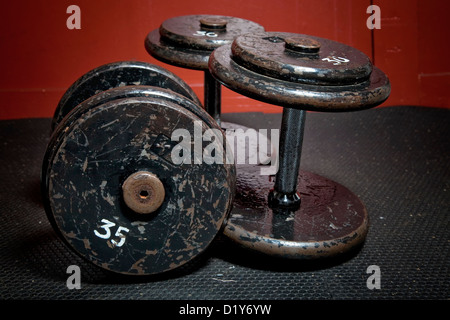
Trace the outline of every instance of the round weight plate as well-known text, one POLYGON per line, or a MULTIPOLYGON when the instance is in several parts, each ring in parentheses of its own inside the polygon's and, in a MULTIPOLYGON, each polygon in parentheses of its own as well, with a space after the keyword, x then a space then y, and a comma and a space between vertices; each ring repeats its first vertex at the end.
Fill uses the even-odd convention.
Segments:
POLYGON ((159 30, 162 38, 187 48, 212 51, 222 45, 229 44, 238 36, 245 33, 259 32, 264 31, 263 27, 257 23, 239 18, 226 16, 204 15, 189 15, 176 17, 166 20, 162 23, 159 30))
MULTIPOLYGON (((43 194, 47 214, 55 229, 75 252, 104 269, 123 274, 144 275, 159 273, 173 269, 186 263, 205 250, 219 231, 232 205, 234 178, 222 163, 207 164, 203 162, 195 165, 195 159, 201 159, 206 147, 197 148, 193 139, 185 145, 191 147, 193 164, 177 163, 171 153, 180 145, 171 138, 175 130, 180 129, 194 137, 196 129, 204 134, 208 127, 193 113, 175 104, 155 98, 137 97, 114 100, 88 110, 68 126, 60 125, 53 134, 61 136, 47 151, 43 168, 43 194), (134 212, 126 204, 123 197, 125 182, 138 172, 151 173, 164 185, 164 201, 157 209, 149 213, 134 212)), ((138 194, 146 198, 151 192, 146 193, 138 194)))
POLYGON ((131 86, 125 86, 117 87, 101 92, 90 97, 81 103, 67 115, 68 119, 61 123, 63 127, 67 127, 74 120, 78 119, 85 112, 107 102, 124 98, 137 97, 151 97, 160 99, 174 103, 188 110, 193 113, 203 121, 211 128, 220 129, 216 122, 210 117, 204 109, 190 99, 188 99, 184 96, 168 89, 158 87, 138 85, 131 86))
POLYGON ((145 42, 145 46, 150 55, 163 62, 185 68, 200 70, 208 70, 208 61, 211 51, 225 44, 231 44, 235 37, 241 34, 249 32, 260 32, 265 31, 263 27, 257 23, 242 19, 233 17, 210 15, 192 15, 188 16, 182 16, 169 19, 163 22, 159 29, 151 31, 147 36, 145 42))
POLYGON ((150 32, 147 36, 145 42, 145 47, 148 53, 155 58, 165 63, 179 67, 197 70, 208 70, 208 61, 211 51, 207 50, 199 50, 195 49, 181 48, 178 46, 162 40, 158 29, 157 29, 150 32))
POLYGON ((314 111, 347 111, 367 109, 377 106, 386 100, 390 93, 390 84, 388 79, 382 71, 374 67, 368 80, 354 85, 319 85, 305 84, 273 78, 256 72, 242 66, 231 59, 231 45, 227 45, 214 50, 209 60, 209 69, 211 73, 217 80, 230 89, 257 100, 281 106, 314 111))
POLYGON ((82 76, 70 86, 61 99, 55 111, 52 123, 52 129, 77 105, 92 96, 100 92, 116 87, 132 85, 143 85, 154 86, 172 90, 173 91, 179 93, 200 105, 200 101, 191 88, 179 77, 167 70, 158 66, 143 62, 133 61, 122 61, 103 65, 88 72, 82 76))
POLYGON ((372 70, 371 60, 359 50, 338 42, 322 38, 302 34, 270 32, 256 34, 248 34, 237 37, 232 46, 232 59, 251 70, 278 79, 295 82, 317 84, 335 84, 339 85, 354 84, 368 79, 372 70))
POLYGON ((271 163, 271 157, 278 153, 276 146, 271 141, 266 134, 248 127, 234 123, 221 121, 221 127, 225 132, 227 139, 227 148, 232 147, 236 167, 242 166, 245 167, 250 164, 254 164, 263 165, 271 163), (265 149, 261 149, 263 145, 265 149))
POLYGON ((330 257, 348 251, 362 243, 368 231, 368 214, 362 202, 351 192, 343 186, 323 177, 309 172, 301 171, 298 180, 298 190, 302 202, 299 210, 273 209, 268 206, 267 197, 274 184, 269 177, 260 175, 258 166, 249 167, 242 170, 238 166, 237 179, 237 191, 231 215, 223 233, 234 241, 247 248, 271 255, 296 259, 312 259, 330 257))
MULTIPOLYGON (((220 141, 228 141, 223 130, 205 110, 191 100, 177 93, 170 90, 157 87, 137 85, 139 86, 132 86, 116 87, 99 93, 87 99, 81 103, 66 116, 55 129, 49 143, 48 148, 52 149, 59 144, 64 135, 58 133, 63 131, 86 112, 108 102, 120 99, 134 97, 143 97, 154 98, 175 104, 191 112, 202 120, 209 128, 214 129, 213 132, 220 141)), ((227 164, 234 164, 232 153, 226 152, 226 163, 225 168, 230 171, 230 175, 235 176, 235 166, 227 164)), ((228 151, 230 146, 224 143, 228 151)))

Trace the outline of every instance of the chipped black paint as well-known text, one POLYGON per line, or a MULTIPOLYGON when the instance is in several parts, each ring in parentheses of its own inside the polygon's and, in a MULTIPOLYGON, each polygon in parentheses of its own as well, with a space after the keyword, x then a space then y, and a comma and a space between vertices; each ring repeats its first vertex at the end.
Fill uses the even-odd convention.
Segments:
POLYGON ((159 29, 161 36, 166 40, 182 47, 211 51, 223 45, 228 44, 240 34, 259 32, 264 30, 262 26, 254 22, 235 17, 210 15, 188 15, 186 16, 180 16, 165 20, 161 25, 159 29), (222 28, 213 28, 202 26, 202 21, 213 19, 211 18, 223 20, 226 25, 222 28))
POLYGON ((368 216, 365 207, 357 197, 342 185, 317 175, 299 170, 305 110, 333 112, 362 110, 374 107, 385 101, 390 93, 390 83, 385 74, 371 64, 369 58, 359 51, 343 44, 320 38, 289 33, 265 33, 240 35, 231 44, 222 46, 213 52, 209 60, 209 70, 217 80, 232 90, 255 99, 283 107, 283 119, 280 135, 280 161, 279 170, 274 180, 258 174, 259 167, 238 167, 237 195, 232 213, 224 232, 227 236, 244 246, 267 254, 298 259, 310 259, 332 256, 347 251, 364 241, 368 228, 368 216), (291 197, 289 201, 283 201, 287 197, 291 197))
POLYGON ((213 128, 218 127, 214 120, 203 110, 199 104, 169 89, 157 87, 140 85, 134 85, 132 86, 125 86, 117 87, 104 91, 102 91, 88 98, 68 113, 64 122, 61 126, 67 126, 73 121, 79 118, 85 112, 107 102, 132 97, 151 97, 174 103, 188 110, 198 116, 202 121, 206 122, 209 127, 213 128))
POLYGON ((179 77, 167 70, 158 66, 143 62, 135 61, 121 61, 103 65, 88 72, 75 81, 68 89, 60 100, 53 117, 52 125, 52 129, 73 109, 79 104, 90 97, 101 92, 114 88, 123 86, 140 85, 153 86, 168 89, 180 94, 192 100, 200 106, 200 101, 191 88, 179 77))
POLYGON ((343 66, 335 66, 331 63, 308 58, 301 56, 288 56, 284 54, 284 44, 278 41, 274 43, 267 41, 263 41, 271 46, 264 47, 258 40, 273 34, 286 37, 293 34, 268 32, 255 36, 256 40, 247 35, 237 37, 232 44, 220 47, 213 52, 209 60, 209 69, 212 75, 221 83, 232 90, 257 100, 285 107, 305 110, 330 112, 362 110, 374 107, 385 101, 390 93, 390 82, 383 72, 371 64, 369 60, 360 52, 336 42, 322 40, 328 53, 337 50, 342 56, 355 57, 356 61, 347 68, 343 66), (259 49, 263 50, 262 54, 259 49))
POLYGON ((186 68, 201 70, 208 70, 208 60, 212 51, 223 45, 230 44, 239 35, 250 32, 260 32, 265 30, 262 26, 254 22, 234 17, 210 15, 190 15, 176 17, 163 21, 159 29, 155 29, 148 34, 145 41, 145 46, 150 55, 166 63, 186 68), (227 22, 225 30, 207 30, 201 26, 200 19, 224 19, 227 22), (214 36, 208 36, 206 32, 214 32, 214 36))
MULTIPOLYGON (((47 214, 55 229, 69 246, 84 258, 105 269, 122 274, 143 275, 158 273, 173 269, 189 261, 205 250, 223 226, 232 205, 234 193, 234 165, 207 164, 195 165, 177 165, 169 164, 150 150, 156 139, 162 135, 170 137, 174 129, 181 128, 193 131, 193 121, 203 120, 175 101, 182 96, 164 98, 167 92, 155 93, 155 88, 146 88, 147 96, 127 97, 112 100, 110 93, 102 93, 104 101, 98 96, 90 98, 69 113, 54 131, 44 159, 42 175, 42 189, 47 214), (164 185, 166 196, 161 208, 149 215, 139 215, 127 208, 122 199, 121 185, 130 174, 143 170, 155 173, 164 185), (104 233, 102 218, 115 223, 111 230, 111 235, 107 240, 97 236, 94 231, 104 233), (117 234, 119 226, 123 228, 121 234, 117 234), (122 247, 116 244, 123 240, 122 247)), ((203 130, 220 127, 203 111, 203 116, 210 124, 204 121, 203 130)), ((202 109, 197 106, 191 109, 200 114, 202 109)), ((119 97, 121 89, 116 89, 114 96, 119 97)), ((190 99, 187 105, 195 105, 190 99)))
POLYGON ((254 22, 234 17, 211 15, 190 15, 186 16, 175 17, 164 21, 159 28, 152 31, 148 34, 145 40, 145 47, 149 54, 162 62, 184 68, 204 71, 204 106, 206 111, 220 124, 221 104, 221 85, 210 74, 208 68, 208 62, 211 52, 215 49, 226 44, 230 44, 238 35, 249 32, 261 32, 265 29, 260 25, 254 22), (202 22, 210 25, 212 21, 219 21, 222 26, 218 29, 212 29, 206 28, 202 22))

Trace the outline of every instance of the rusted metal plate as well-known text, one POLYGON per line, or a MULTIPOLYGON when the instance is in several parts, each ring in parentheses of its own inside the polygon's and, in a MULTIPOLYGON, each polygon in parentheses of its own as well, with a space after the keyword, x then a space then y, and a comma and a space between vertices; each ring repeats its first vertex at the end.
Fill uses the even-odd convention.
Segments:
POLYGON ((158 66, 143 62, 135 61, 121 61, 103 65, 92 70, 83 75, 70 86, 61 99, 55 111, 52 123, 53 130, 61 120, 74 108, 79 104, 90 97, 100 92, 117 87, 133 85, 141 85, 154 86, 169 89, 190 99, 200 105, 199 99, 190 87, 179 77, 167 70, 158 66))
POLYGON ((365 207, 353 193, 338 183, 317 175, 299 170, 306 110, 319 111, 352 111, 374 107, 386 100, 390 92, 389 80, 381 70, 372 66, 369 59, 362 53, 348 46, 316 37, 287 33, 267 33, 238 36, 231 45, 224 45, 213 52, 209 60, 209 70, 216 79, 230 89, 255 99, 284 107, 280 136, 280 162, 277 174, 270 179, 259 174, 261 167, 237 167, 237 193, 232 214, 224 231, 227 236, 244 246, 267 254, 300 259, 312 259, 331 256, 345 252, 362 243, 368 231, 368 216, 365 207))
POLYGON ((235 17, 212 15, 190 15, 186 16, 180 16, 165 20, 160 27, 160 33, 163 38, 167 40, 178 44, 184 47, 211 51, 223 45, 231 43, 236 37, 245 33, 252 33, 264 31, 263 26, 251 21, 235 17))
MULTIPOLYGON (((113 100, 92 108, 88 108, 76 117, 66 117, 53 134, 45 156, 42 174, 43 179, 42 190, 47 214, 55 229, 73 250, 96 265, 116 273, 135 275, 155 274, 174 269, 188 262, 206 249, 220 230, 230 211, 234 194, 235 178, 225 161, 208 164, 204 162, 194 163, 195 159, 201 159, 206 147, 203 143, 199 148, 194 141, 185 141, 192 151, 192 164, 177 164, 171 153, 179 143, 171 139, 172 133, 178 128, 194 137, 198 129, 203 135, 211 127, 187 109, 167 100, 153 97, 134 97, 113 100), (134 212, 124 201, 124 182, 131 179, 138 172, 154 174, 164 187, 164 202, 150 212, 134 212)), ((139 191, 139 195, 145 198, 151 193, 152 184, 139 191)))
POLYGON ((85 112, 107 102, 125 98, 138 97, 151 97, 174 103, 181 107, 186 109, 193 113, 203 121, 210 127, 220 129, 216 122, 202 109, 200 105, 180 94, 168 89, 158 87, 139 85, 133 85, 131 86, 125 86, 115 87, 106 91, 102 91, 88 98, 71 111, 65 116, 69 119, 65 119, 60 126, 67 127, 73 121, 79 118, 85 112))
MULTIPOLYGON (((58 144, 60 140, 65 136, 58 133, 65 130, 70 126, 85 113, 99 106, 108 102, 126 98, 141 97, 153 98, 175 104, 178 106, 191 112, 202 120, 209 128, 214 129, 213 132, 220 141, 224 141, 224 146, 227 139, 224 129, 220 127, 208 113, 192 100, 170 90, 162 88, 149 86, 136 85, 130 86, 116 87, 99 93, 85 100, 72 110, 57 127, 54 131, 59 131, 52 135, 51 144, 58 144)), ((228 151, 226 154, 227 160, 224 165, 225 169, 229 171, 229 176, 235 176, 235 165, 231 155, 228 151)), ((232 189, 235 189, 233 184, 232 189)), ((226 148, 230 148, 228 145, 226 148)))
POLYGON ((146 38, 145 45, 148 52, 154 57, 169 64, 191 69, 204 70, 208 70, 208 60, 211 53, 214 49, 226 44, 231 44, 234 39, 239 35, 251 32, 260 32, 265 31, 263 27, 257 23, 247 20, 234 17, 215 15, 189 15, 171 18, 163 22, 159 29, 154 30, 149 33, 146 38))
POLYGON ((355 195, 342 185, 313 173, 301 171, 298 180, 298 190, 301 200, 300 209, 291 209, 269 208, 267 197, 274 184, 274 177, 264 176, 259 175, 260 167, 256 166, 245 168, 237 168, 237 191, 233 209, 228 222, 224 230, 224 234, 234 241, 246 248, 270 255, 295 259, 314 259, 330 257, 349 251, 363 243, 368 231, 368 214, 363 204, 355 195))
POLYGON ((284 80, 280 72, 278 79, 273 76, 268 76, 252 70, 240 64, 239 59, 236 61, 232 59, 232 45, 225 45, 212 52, 209 62, 209 69, 211 73, 217 80, 230 89, 254 99, 280 106, 305 110, 331 112, 361 110, 374 107, 385 101, 390 93, 390 82, 384 73, 376 67, 373 67, 368 80, 345 85, 337 85, 309 84, 284 80))
POLYGON ((232 58, 244 67, 267 76, 294 82, 314 84, 335 84, 339 85, 354 84, 368 79, 372 70, 371 60, 362 52, 345 44, 322 38, 301 34, 274 32, 256 34, 248 34, 237 37, 232 46, 232 58))
POLYGON ((236 167, 240 167, 244 169, 249 165, 253 164, 261 165, 270 164, 272 157, 274 158, 278 151, 277 149, 277 145, 272 142, 267 135, 252 128, 234 123, 228 122, 221 122, 221 128, 226 131, 227 148, 232 148, 236 167))

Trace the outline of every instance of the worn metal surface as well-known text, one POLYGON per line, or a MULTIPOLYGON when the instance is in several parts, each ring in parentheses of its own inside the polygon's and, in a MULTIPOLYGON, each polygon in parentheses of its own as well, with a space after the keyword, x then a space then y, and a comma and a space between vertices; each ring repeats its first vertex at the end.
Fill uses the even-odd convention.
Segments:
MULTIPOLYGON (((225 86, 235 91, 254 99, 280 106, 307 110, 328 112, 361 110, 374 107, 385 101, 390 93, 390 82, 384 73, 373 65, 368 81, 358 81, 352 84, 340 85, 336 84, 330 85, 301 83, 297 81, 284 80, 281 71, 278 78, 265 75, 249 69, 241 64, 239 58, 235 61, 232 55, 232 45, 225 45, 215 50, 211 55, 209 62, 209 68, 213 76, 225 86)), ((336 70, 335 66, 330 62, 330 70, 336 70)), ((299 56, 295 58, 303 62, 304 58, 299 56)), ((239 37, 234 42, 240 42, 239 37)))
POLYGON ((201 70, 208 70, 208 62, 209 56, 214 49, 226 44, 231 44, 234 39, 239 35, 250 32, 260 32, 265 30, 262 26, 252 21, 234 17, 215 15, 188 15, 171 18, 164 21, 161 25, 159 29, 154 30, 147 35, 145 43, 146 49, 153 57, 170 64, 182 67, 201 70))
MULTIPOLYGON (((146 304, 151 300, 197 300, 288 300, 337 300, 446 299, 450 298, 449 255, 450 202, 449 189, 445 187, 450 180, 450 109, 399 106, 371 109, 363 112, 308 114, 303 147, 302 166, 304 170, 323 174, 349 188, 362 199, 370 216, 370 229, 361 250, 338 256, 334 259, 303 261, 273 259, 266 255, 250 253, 240 249, 221 237, 199 258, 170 273, 145 279, 124 279, 95 268, 90 264, 73 255, 55 235, 47 221, 37 189, 36 177, 40 172, 41 158, 48 141, 49 119, 0 120, 0 165, 3 169, 0 173, 0 213, 3 230, 0 234, 0 296, 5 300, 84 300, 94 298, 108 300, 141 300, 146 304), (365 271, 373 263, 381 267, 381 290, 367 290, 366 281, 371 275, 365 271), (67 266, 76 264, 81 268, 81 290, 68 290, 66 284, 69 277, 67 266)), ((225 115, 224 120, 258 128, 278 129, 282 114, 237 113, 225 115)))
POLYGON ((115 87, 106 91, 102 91, 88 98, 67 114, 63 124, 60 126, 68 126, 73 121, 79 118, 85 112, 107 102, 120 99, 134 97, 151 97, 171 102, 176 104, 188 110, 193 113, 203 121, 211 128, 220 128, 217 124, 201 107, 201 106, 190 99, 186 99, 186 97, 171 90, 158 87, 138 85, 132 85, 130 86, 125 86, 115 87))
POLYGON ((249 166, 242 170, 238 166, 237 179, 237 192, 233 207, 232 213, 224 230, 224 234, 244 247, 269 255, 295 259, 313 259, 331 257, 352 250, 362 244, 368 231, 368 214, 363 204, 355 195, 342 185, 325 178, 309 172, 300 171, 297 190, 301 198, 301 204, 298 210, 293 209, 271 208, 268 204, 267 197, 274 184, 274 177, 260 176, 258 166, 249 166))
MULTIPOLYGON (((176 164, 172 161, 171 152, 177 143, 170 139, 174 129, 187 129, 194 138, 194 121, 200 121, 202 134, 211 127, 190 111, 168 100, 154 97, 133 97, 113 100, 94 107, 87 107, 75 116, 69 115, 54 131, 45 156, 42 171, 42 191, 47 214, 54 228, 75 252, 104 269, 123 274, 142 275, 159 273, 179 267, 203 252, 221 229, 231 208, 234 194, 235 178, 229 164, 176 164), (164 203, 149 216, 133 212, 123 201, 122 185, 129 176, 138 171, 153 172, 164 185, 165 192, 164 203)), ((194 140, 190 142, 193 160, 203 154, 205 146, 195 149, 194 140)), ((82 109, 80 105, 72 114, 82 109)))
POLYGON ((212 52, 209 50, 202 50, 186 48, 181 48, 177 45, 165 41, 161 38, 159 30, 155 29, 148 34, 145 40, 145 47, 148 53, 155 58, 165 63, 179 67, 203 71, 207 70, 209 56, 212 52))
POLYGON ((232 58, 241 65, 251 70, 267 76, 294 82, 324 85, 340 85, 357 83, 368 79, 373 67, 369 58, 359 50, 338 42, 308 35, 289 33, 267 32, 256 34, 247 34, 236 38, 232 45, 232 58))
POLYGON ((103 65, 88 72, 75 81, 64 94, 59 103, 55 111, 52 124, 53 130, 61 120, 74 108, 79 104, 90 97, 100 92, 108 90, 112 88, 131 85, 143 85, 154 86, 172 90, 173 91, 179 93, 200 105, 199 99, 190 87, 179 77, 167 70, 158 66, 143 62, 135 61, 122 61, 103 65))
MULTIPOLYGON (((221 141, 228 141, 224 131, 231 128, 229 123, 224 123, 224 129, 204 110, 200 106, 190 99, 187 99, 182 95, 167 89, 157 87, 137 85, 127 86, 116 87, 99 93, 85 100, 72 110, 67 115, 54 131, 58 131, 53 134, 49 145, 58 144, 60 139, 65 137, 57 132, 65 131, 66 127, 71 126, 73 122, 77 120, 86 112, 108 102, 121 99, 135 97, 142 97, 153 98, 173 103, 191 112, 202 120, 209 128, 214 129, 213 133, 217 134, 217 138, 221 141)), ((227 158, 225 166, 231 176, 235 176, 235 168, 231 153, 226 153, 227 158)), ((240 127, 243 132, 248 129, 240 127)), ((228 145, 226 148, 230 148, 228 145)))
MULTIPOLYGON (((212 117, 196 103, 180 94, 174 92, 170 90, 157 87, 137 85, 129 86, 116 87, 99 93, 85 100, 72 110, 67 115, 54 131, 50 144, 58 144, 60 139, 64 139, 64 135, 58 134, 88 111, 108 102, 121 99, 135 97, 143 97, 154 98, 176 104, 194 114, 207 124, 206 125, 214 130, 214 134, 217 134, 220 141, 227 141, 224 131, 212 117)), ((230 172, 229 174, 235 176, 235 167, 229 153, 227 153, 227 161, 225 167, 230 172)))
POLYGON ((155 29, 148 34, 145 40, 145 46, 148 53, 157 59, 163 62, 180 67, 204 71, 205 75, 204 90, 204 106, 208 113, 220 124, 221 104, 221 89, 220 85, 210 74, 208 68, 208 62, 211 52, 215 49, 226 44, 230 44, 238 35, 249 32, 261 32, 265 29, 260 25, 254 22, 234 17, 215 15, 189 15, 176 17, 167 20, 162 23, 159 29, 155 29))
POLYGON ((235 17, 210 15, 189 15, 185 16, 180 16, 165 20, 160 27, 160 33, 163 38, 184 47, 195 48, 202 50, 213 50, 223 45, 228 44, 239 35, 246 33, 251 33, 265 31, 260 24, 251 21, 235 17))
POLYGON ((350 111, 372 108, 386 100, 390 92, 390 84, 385 74, 371 64, 369 58, 356 49, 330 40, 298 34, 266 32, 239 36, 229 45, 222 46, 214 51, 209 60, 209 69, 215 78, 230 89, 255 99, 284 107, 280 138, 280 165, 274 182, 259 174, 259 168, 238 168, 237 196, 230 219, 224 232, 227 236, 244 246, 265 253, 285 257, 304 259, 328 257, 348 251, 364 241, 368 228, 368 216, 365 208, 357 196, 344 187, 326 178, 303 171, 299 174, 305 115, 305 110, 322 111, 350 111))
POLYGON ((220 125, 221 123, 221 84, 217 81, 215 79, 208 71, 204 71, 204 106, 207 113, 213 117, 216 122, 220 125))
POLYGON ((226 27, 228 23, 228 20, 219 16, 220 17, 208 16, 204 18, 202 18, 199 20, 201 28, 201 29, 209 31, 226 31, 226 27))

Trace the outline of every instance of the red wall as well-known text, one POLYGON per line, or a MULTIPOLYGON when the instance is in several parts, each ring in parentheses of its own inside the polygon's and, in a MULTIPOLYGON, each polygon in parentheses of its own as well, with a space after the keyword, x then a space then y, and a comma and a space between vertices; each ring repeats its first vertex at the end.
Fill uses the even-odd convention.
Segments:
MULTIPOLYGON (((240 17, 260 23, 269 31, 281 31, 303 33, 324 37, 343 42, 359 49, 374 59, 376 65, 388 74, 392 83, 392 96, 382 105, 419 105, 450 108, 450 66, 448 54, 450 48, 447 15, 450 10, 450 1, 428 0, 277 0, 234 0, 230 1, 200 0, 191 1, 159 0, 70 0, 38 0, 30 1, 18 0, 2 4, 0 23, 0 73, 0 119, 32 117, 51 117, 61 96, 68 87, 82 74, 102 64, 120 60, 142 60, 162 66, 182 77, 203 100, 203 73, 171 66, 160 62, 148 55, 144 47, 144 39, 148 32, 159 27, 162 21, 170 17, 191 14, 218 14, 240 17), (366 27, 366 21, 369 16, 365 11, 372 2, 381 7, 381 29, 373 32, 366 27), (66 28, 67 6, 77 4, 81 9, 81 30, 70 30, 66 28)), ((252 111, 279 112, 280 108, 261 103, 242 96, 223 88, 222 112, 252 111)))
POLYGON ((450 108, 450 61, 447 57, 450 50, 450 29, 447 17, 450 11, 450 1, 444 0, 378 0, 374 2, 382 8, 382 25, 381 30, 376 30, 374 36, 375 63, 387 73, 391 81, 392 91, 388 104, 403 105, 418 105, 450 108))

